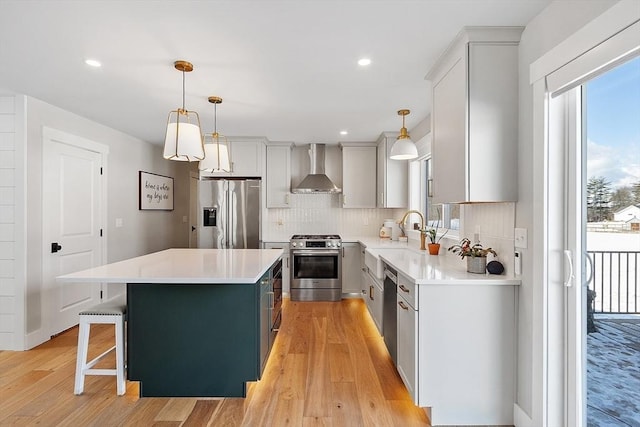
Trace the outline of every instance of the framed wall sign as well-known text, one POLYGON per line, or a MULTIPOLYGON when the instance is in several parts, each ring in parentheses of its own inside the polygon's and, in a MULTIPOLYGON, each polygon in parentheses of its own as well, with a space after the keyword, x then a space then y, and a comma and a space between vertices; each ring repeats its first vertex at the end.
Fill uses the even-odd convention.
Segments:
POLYGON ((139 210, 174 210, 174 179, 170 177, 164 176, 142 171, 139 171, 139 210))

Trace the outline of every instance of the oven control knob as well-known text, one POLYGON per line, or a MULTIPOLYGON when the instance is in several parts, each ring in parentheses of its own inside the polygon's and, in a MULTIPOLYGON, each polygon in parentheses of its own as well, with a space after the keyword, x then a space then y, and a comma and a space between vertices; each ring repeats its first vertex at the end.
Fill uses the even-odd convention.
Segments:
POLYGON ((339 243, 338 241, 336 244, 336 247, 340 247, 341 245, 340 241, 339 243))
POLYGON ((328 247, 332 247, 333 245, 333 243, 332 242, 328 242, 327 245, 328 247))
POLYGON ((295 247, 297 246, 297 243, 296 242, 292 242, 292 246, 295 247))

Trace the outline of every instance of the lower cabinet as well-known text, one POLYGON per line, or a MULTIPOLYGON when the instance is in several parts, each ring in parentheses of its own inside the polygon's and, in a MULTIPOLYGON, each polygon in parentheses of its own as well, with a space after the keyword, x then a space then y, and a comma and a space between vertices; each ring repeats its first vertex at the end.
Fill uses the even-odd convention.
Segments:
POLYGON ((284 251, 282 257, 282 279, 283 293, 289 295, 290 291, 290 262, 289 241, 285 242, 263 242, 263 249, 283 249, 284 251))
POLYGON ((269 272, 267 272, 261 279, 259 283, 260 289, 259 295, 260 317, 259 349, 260 353, 260 375, 261 377, 273 342, 271 335, 271 296, 273 293, 273 286, 269 276, 269 272))
MULTIPOLYGON (((416 284, 398 271, 395 307, 397 325, 396 334, 396 368, 417 407, 430 407, 432 425, 513 425, 513 406, 515 399, 514 377, 515 373, 515 335, 517 287, 513 285, 468 283, 452 281, 445 284, 416 284)), ((387 310, 382 303, 382 290, 378 291, 377 283, 367 271, 361 274, 372 292, 364 296, 367 306, 379 330, 383 311, 387 310)))
POLYGON ((418 312, 399 292, 397 295, 397 358, 397 369, 414 402, 417 401, 417 375, 418 371, 417 366, 417 342, 418 320, 418 312))
POLYGON ((381 283, 373 277, 367 267, 362 273, 362 280, 365 285, 365 292, 363 296, 370 314, 380 334, 382 334, 383 308, 383 288, 381 283))
POLYGON ((359 243, 342 243, 343 256, 342 263, 342 292, 344 296, 361 296, 361 252, 359 243))

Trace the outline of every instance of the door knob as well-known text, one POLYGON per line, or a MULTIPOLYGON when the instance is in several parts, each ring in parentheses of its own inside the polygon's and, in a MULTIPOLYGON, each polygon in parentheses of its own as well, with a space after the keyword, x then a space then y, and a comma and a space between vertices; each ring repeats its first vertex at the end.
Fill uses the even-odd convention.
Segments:
POLYGON ((56 242, 52 242, 54 243, 51 243, 51 253, 55 253, 61 250, 62 248, 63 247, 56 242))
POLYGON ((196 231, 196 227, 195 226, 191 226, 191 231, 193 231, 191 232, 196 231))

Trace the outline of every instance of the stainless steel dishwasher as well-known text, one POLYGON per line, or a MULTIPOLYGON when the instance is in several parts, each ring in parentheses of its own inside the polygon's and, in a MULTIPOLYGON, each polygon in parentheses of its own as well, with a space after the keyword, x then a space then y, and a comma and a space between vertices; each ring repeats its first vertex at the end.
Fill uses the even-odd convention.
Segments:
POLYGON ((384 263, 383 316, 383 333, 384 341, 395 365, 397 366, 397 271, 385 264, 384 263))

